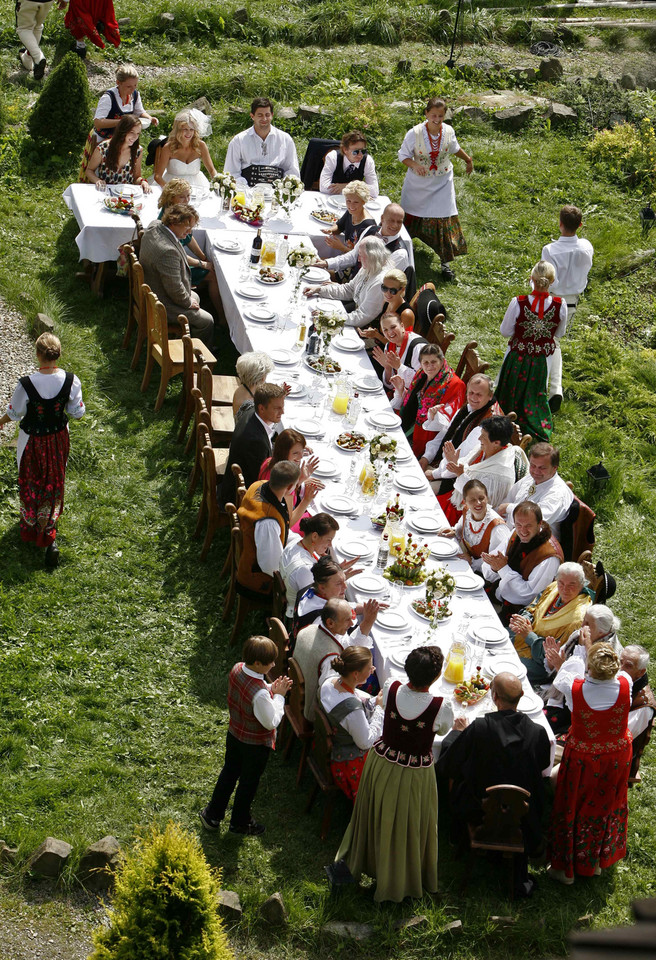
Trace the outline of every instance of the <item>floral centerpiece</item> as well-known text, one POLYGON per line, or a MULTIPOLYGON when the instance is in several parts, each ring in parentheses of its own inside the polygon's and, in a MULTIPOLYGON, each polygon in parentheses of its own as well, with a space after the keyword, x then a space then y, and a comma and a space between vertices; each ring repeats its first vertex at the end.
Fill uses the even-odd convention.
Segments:
POLYGON ((304 185, 302 181, 294 175, 289 174, 281 179, 277 179, 272 183, 274 200, 287 216, 289 216, 294 203, 300 197, 304 190, 304 185))
POLYGON ((399 494, 397 494, 394 501, 388 501, 384 512, 375 517, 371 517, 371 522, 375 527, 384 528, 389 517, 391 517, 400 521, 404 518, 405 511, 400 502, 399 494))
POLYGON ((221 203, 222 210, 226 199, 231 200, 235 195, 237 188, 236 180, 234 176, 228 172, 223 171, 215 174, 210 184, 210 189, 219 196, 221 203))
POLYGON ((455 592, 456 586, 456 581, 452 574, 442 567, 430 571, 426 578, 426 597, 428 601, 435 600, 447 599, 455 592))
POLYGON ((397 554, 392 564, 386 568, 383 575, 386 579, 396 582, 400 582, 408 586, 416 586, 424 582, 426 578, 425 564, 430 554, 430 548, 425 544, 414 543, 412 534, 408 534, 405 548, 397 554))
POLYGON ((320 310, 313 312, 313 319, 315 327, 322 338, 325 350, 327 350, 333 337, 341 332, 345 324, 346 319, 345 315, 336 313, 330 313, 320 310))
POLYGON ((317 258, 316 251, 311 247, 306 246, 301 240, 299 245, 290 249, 287 256, 287 262, 290 267, 296 271, 296 282, 293 293, 293 297, 298 296, 303 278, 308 269, 313 265, 317 258))
POLYGON ((237 203, 233 197, 232 204, 232 211, 237 219, 247 223, 252 226, 261 227, 263 224, 264 200, 257 202, 250 200, 246 200, 241 203, 237 203))
POLYGON ((385 434, 377 434, 369 441, 369 453, 370 461, 373 463, 379 460, 389 463, 394 464, 396 457, 397 440, 385 434))

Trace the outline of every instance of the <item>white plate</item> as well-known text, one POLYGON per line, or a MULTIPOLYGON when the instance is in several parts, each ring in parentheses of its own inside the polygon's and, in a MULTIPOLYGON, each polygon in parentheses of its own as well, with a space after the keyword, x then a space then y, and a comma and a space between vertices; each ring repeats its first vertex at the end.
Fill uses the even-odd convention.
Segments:
POLYGON ((426 486, 425 480, 423 480, 411 473, 402 473, 395 476, 395 483, 403 490, 412 492, 424 490, 426 486))
POLYGON ((455 572, 453 575, 456 581, 457 590, 471 592, 483 589, 485 582, 483 578, 470 571, 464 571, 460 572, 455 572))
MULTIPOLYGON (((332 372, 325 372, 315 368, 310 362, 314 357, 306 355, 303 358, 304 365, 316 375, 328 377, 340 376, 344 372, 340 364, 340 370, 332 372)), ((328 356, 329 359, 334 359, 328 356)))
POLYGON ((532 690, 527 693, 524 693, 517 705, 517 710, 530 715, 536 715, 542 712, 544 708, 544 704, 541 697, 532 690))
POLYGON ((329 198, 327 202, 328 205, 336 209, 342 210, 346 209, 346 199, 340 194, 338 195, 334 195, 329 198))
POLYGON ((427 513, 411 513, 408 518, 409 525, 419 532, 426 534, 437 534, 442 528, 442 524, 433 514, 427 513))
POLYGON ((312 475, 319 477, 330 477, 334 476, 340 472, 336 464, 328 460, 321 460, 314 470, 312 475))
POLYGON ((351 541, 340 542, 338 545, 339 550, 346 556, 350 558, 359 558, 357 557, 370 558, 373 554, 373 548, 362 541, 350 540, 351 541))
POLYGON ((220 251, 233 254, 242 253, 244 249, 243 245, 237 241, 226 237, 227 238, 215 238, 213 242, 213 246, 220 251))
POLYGON ((236 293, 242 297, 248 299, 257 300, 264 299, 266 295, 263 290, 253 284, 247 284, 237 288, 236 293))
POLYGON ((375 375, 357 376, 353 381, 353 387, 359 391, 357 392, 372 393, 376 393, 382 389, 382 383, 375 375))
POLYGON ((413 457, 412 453, 407 447, 402 447, 397 444, 397 448, 395 454, 397 463, 407 463, 411 461, 413 457))
POLYGON ((457 555, 459 549, 457 544, 454 540, 450 540, 446 538, 438 538, 430 543, 431 553, 434 557, 444 559, 452 557, 457 555))
POLYGON ((294 423, 294 428, 303 434, 307 437, 312 438, 321 435, 324 431, 324 429, 319 421, 315 420, 301 420, 294 423))
POLYGON ((499 624, 489 621, 477 624, 472 624, 469 631, 473 639, 479 640, 490 646, 505 643, 509 638, 507 630, 499 624))
POLYGON ((117 184, 113 185, 108 185, 108 192, 110 196, 121 197, 139 198, 143 196, 143 191, 142 187, 134 184, 117 184))
POLYGON ((272 287, 284 284, 286 282, 286 278, 284 277, 280 280, 267 280, 263 278, 258 275, 255 279, 259 283, 265 286, 272 287))
POLYGON ((504 672, 509 672, 521 680, 525 679, 527 675, 527 668, 516 659, 507 657, 495 657, 486 662, 485 671, 493 677, 504 672))
POLYGON ((355 513, 359 513, 359 505, 351 498, 344 495, 335 494, 326 496, 322 498, 322 504, 324 508, 328 513, 340 515, 346 515, 355 513))
POLYGON ((369 414, 367 420, 370 425, 378 429, 387 430, 401 427, 402 423, 399 417, 392 411, 384 410, 369 414))
MULTIPOLYGON (((410 608, 414 614, 423 620, 431 623, 433 618, 420 612, 411 604, 410 608)), ((453 615, 453 611, 447 615, 442 617, 440 620, 436 621, 437 625, 447 622, 452 619, 453 615)))
POLYGON ((313 220, 321 224, 324 228, 329 228, 335 225, 337 221, 328 221, 324 220, 317 216, 313 213, 311 213, 310 216, 313 220))
POLYGON ((336 437, 334 443, 336 448, 347 454, 352 454, 361 453, 366 447, 366 443, 359 449, 350 449, 343 447, 337 443, 337 439, 336 437))
POLYGON ((369 200, 365 205, 366 209, 373 212, 380 211, 382 207, 381 203, 377 200, 369 200))
POLYGON ((244 317, 248 320, 255 323, 268 324, 273 323, 275 320, 277 315, 268 308, 262 305, 249 308, 244 311, 244 317))
POLYGON ((328 271, 322 268, 311 266, 305 273, 303 279, 312 283, 321 283, 330 280, 330 275, 328 271))
POLYGON ((377 615, 376 620, 377 624, 387 630, 396 631, 404 630, 408 628, 408 621, 403 615, 395 611, 389 610, 380 610, 377 615))
POLYGON ((401 670, 405 670, 405 662, 410 652, 411 651, 396 651, 391 653, 388 658, 391 664, 401 670))
POLYGON ((288 350, 282 349, 276 349, 269 351, 269 355, 276 365, 296 365, 298 358, 295 354, 288 350))
POLYGON ((152 120, 144 116, 140 116, 139 119, 141 126, 142 130, 146 130, 151 126, 152 120))
POLYGON ((352 578, 347 582, 358 592, 373 595, 377 595, 383 593, 387 590, 388 583, 382 576, 378 576, 370 573, 362 573, 352 578))
POLYGON ((364 349, 364 342, 349 337, 343 336, 339 336, 331 341, 331 345, 339 350, 350 352, 358 352, 364 349))

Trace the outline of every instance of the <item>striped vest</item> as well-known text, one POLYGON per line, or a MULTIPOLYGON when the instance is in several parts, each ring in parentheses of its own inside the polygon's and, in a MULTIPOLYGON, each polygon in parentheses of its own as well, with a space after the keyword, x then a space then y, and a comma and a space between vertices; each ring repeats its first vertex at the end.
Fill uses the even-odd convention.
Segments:
POLYGON ((269 688, 264 679, 257 679, 249 676, 243 671, 244 663, 240 662, 233 666, 229 676, 228 698, 229 718, 229 731, 235 738, 244 743, 256 745, 265 745, 275 749, 276 731, 267 729, 256 719, 253 708, 253 699, 260 690, 269 688))

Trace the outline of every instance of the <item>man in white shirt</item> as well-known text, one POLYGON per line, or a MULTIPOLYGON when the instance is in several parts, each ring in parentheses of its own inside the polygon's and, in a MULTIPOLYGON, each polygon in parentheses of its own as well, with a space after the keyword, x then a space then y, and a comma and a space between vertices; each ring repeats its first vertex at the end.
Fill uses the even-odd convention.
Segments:
POLYGON ((383 210, 379 227, 370 229, 364 232, 353 248, 344 254, 324 260, 317 261, 315 265, 334 272, 341 272, 356 265, 358 261, 359 244, 366 235, 377 236, 382 240, 390 256, 391 262, 390 269, 395 268, 404 272, 409 265, 409 259, 408 252, 401 239, 401 235, 405 214, 404 210, 399 204, 391 203, 383 210))
MULTIPOLYGON (((587 286, 588 275, 593 262, 593 248, 590 242, 577 236, 577 232, 582 222, 582 211, 575 206, 565 205, 560 212, 560 237, 543 247, 541 258, 553 264, 556 270, 556 279, 550 289, 550 294, 562 297, 567 304, 569 321, 573 316, 580 296, 587 286)), ((562 355, 558 341, 551 365, 549 389, 551 410, 556 412, 562 401, 562 355)))
POLYGON ((628 721, 628 725, 634 740, 634 758, 636 754, 636 743, 640 754, 649 740, 649 736, 644 736, 645 732, 651 727, 656 713, 656 701, 650 687, 647 669, 650 658, 649 652, 643 647, 639 645, 628 645, 620 652, 620 669, 630 676, 633 684, 632 689, 632 701, 628 721))
POLYGON ((554 537, 560 541, 560 525, 567 515, 574 498, 573 493, 558 474, 560 454, 558 449, 546 442, 539 442, 531 447, 529 454, 529 473, 513 485, 508 494, 508 501, 497 507, 497 512, 504 517, 509 528, 514 529, 513 512, 518 504, 526 500, 530 500, 540 505, 543 518, 550 526, 554 537))
POLYGON ((243 179, 251 186, 260 183, 270 183, 289 174, 299 177, 299 166, 295 145, 290 135, 272 126, 273 106, 268 98, 259 97, 254 99, 251 105, 250 114, 253 124, 251 128, 238 134, 229 143, 223 169, 235 177, 243 179))

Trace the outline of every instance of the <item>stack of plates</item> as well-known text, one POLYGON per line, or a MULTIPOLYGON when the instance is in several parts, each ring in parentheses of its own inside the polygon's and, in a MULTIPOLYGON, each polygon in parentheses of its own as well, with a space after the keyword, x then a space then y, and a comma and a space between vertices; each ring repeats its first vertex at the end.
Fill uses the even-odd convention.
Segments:
POLYGON ((394 666, 403 671, 405 667, 405 662, 410 651, 395 651, 389 655, 389 662, 394 666))
POLYGON ((368 424, 375 428, 383 430, 389 430, 401 427, 401 421, 397 414, 392 411, 386 410, 370 413, 367 419, 368 424))
POLYGON ((485 671, 493 677, 501 673, 507 672, 512 674, 522 681, 527 677, 527 671, 523 664, 517 658, 498 656, 486 662, 485 671))
POLYGON ((314 266, 311 266, 305 273, 303 279, 311 283, 320 283, 330 280, 330 273, 325 269, 314 266))
POLYGON ((285 366, 297 364, 298 358, 292 351, 283 349, 276 349, 269 351, 269 355, 275 364, 285 366))
POLYGON ((397 444, 397 449, 395 455, 397 463, 406 463, 412 460, 413 456, 412 452, 406 446, 400 447, 397 444))
POLYGON ((385 609, 378 612, 376 619, 377 625, 387 630, 394 631, 401 631, 408 628, 408 622, 404 615, 396 611, 385 609))
POLYGON ((324 460, 322 459, 314 470, 313 475, 321 478, 325 477, 327 478, 336 476, 340 472, 339 469, 335 463, 329 460, 324 460))
POLYGON ((428 535, 433 534, 438 534, 444 525, 431 513, 410 513, 407 518, 408 524, 415 530, 420 533, 428 535))
POLYGON ((364 342, 358 338, 342 334, 331 341, 331 345, 337 349, 349 352, 357 352, 364 349, 364 342))
POLYGON ((360 509, 355 500, 347 496, 339 494, 331 494, 322 497, 322 503, 324 510, 331 514, 344 515, 359 513, 360 509))
POLYGON ((291 384, 288 384, 289 388, 288 397, 292 399, 298 399, 306 395, 306 389, 304 385, 294 380, 291 384))
POLYGON ((462 572, 457 572, 453 574, 456 581, 457 590, 464 592, 474 592, 483 589, 485 582, 483 578, 470 571, 464 571, 462 572))
POLYGON ((340 210, 344 210, 346 207, 346 198, 339 194, 336 195, 332 196, 327 200, 327 204, 335 209, 340 210))
POLYGON ((236 293, 242 297, 247 299, 251 299, 255 300, 264 299, 266 295, 260 286, 257 286, 253 283, 246 283, 236 288, 236 293))
POLYGON ((374 375, 361 375, 353 379, 353 388, 359 392, 368 393, 376 393, 382 389, 381 381, 374 375))
POLYGON ((469 632, 472 639, 485 643, 487 648, 493 650, 497 650, 508 642, 508 633, 502 625, 493 621, 489 620, 470 625, 469 632))
POLYGON ((386 592, 388 587, 388 582, 381 576, 370 573, 362 573, 350 579, 349 583, 355 591, 364 594, 375 596, 386 592))
POLYGON ((413 473, 408 472, 395 475, 395 482, 400 489, 412 493, 424 490, 426 486, 425 480, 413 473))
POLYGON ((253 322, 265 324, 273 322, 276 318, 277 314, 264 304, 258 304, 253 306, 250 306, 244 310, 244 314, 245 318, 253 322))
POLYGON ((299 420, 294 424, 294 428, 303 434, 306 438, 316 438, 324 434, 324 428, 320 422, 316 420, 299 420))
POLYGON ((544 707, 543 699, 532 690, 523 694, 517 706, 518 710, 529 715, 536 715, 541 713, 544 707))
POLYGON ((344 555, 350 559, 362 557, 365 560, 370 560, 373 555, 373 547, 362 540, 350 540, 337 543, 339 549, 344 555))
POLYGON ((238 253, 242 253, 244 249, 243 245, 238 241, 228 237, 216 237, 213 242, 214 247, 222 252, 237 254, 238 253))
POLYGON ((456 541, 445 538, 438 538, 430 542, 431 553, 435 558, 442 559, 446 559, 454 557, 457 555, 459 548, 456 541))

